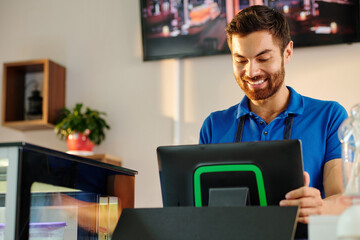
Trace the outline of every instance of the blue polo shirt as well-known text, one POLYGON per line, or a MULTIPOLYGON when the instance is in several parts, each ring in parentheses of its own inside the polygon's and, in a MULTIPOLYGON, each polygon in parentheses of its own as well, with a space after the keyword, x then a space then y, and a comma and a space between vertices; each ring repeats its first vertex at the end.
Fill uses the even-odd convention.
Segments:
POLYGON ((260 141, 283 140, 285 120, 289 113, 295 114, 292 127, 291 139, 300 139, 302 142, 304 170, 308 172, 310 176, 310 186, 319 189, 324 197, 323 180, 323 172, 324 164, 333 159, 341 158, 341 144, 338 138, 337 132, 340 125, 348 116, 346 111, 339 103, 332 101, 324 101, 302 96, 290 87, 287 88, 290 90, 290 100, 287 109, 278 115, 273 121, 268 124, 260 117, 249 110, 248 105, 249 99, 245 96, 240 103, 225 110, 211 113, 205 120, 200 132, 200 144, 217 143, 227 143, 234 142, 238 125, 239 118, 244 115, 248 115, 245 120, 242 136, 242 141, 260 141))

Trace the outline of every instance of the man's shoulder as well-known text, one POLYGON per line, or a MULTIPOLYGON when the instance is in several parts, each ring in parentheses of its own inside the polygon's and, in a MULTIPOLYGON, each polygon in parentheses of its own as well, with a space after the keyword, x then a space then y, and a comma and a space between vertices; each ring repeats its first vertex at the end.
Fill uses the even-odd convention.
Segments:
POLYGON ((237 104, 232 106, 226 109, 215 111, 210 114, 209 117, 212 118, 218 119, 219 118, 224 118, 233 116, 237 117, 236 116, 239 110, 239 103, 237 104))
POLYGON ((347 118, 347 112, 345 108, 339 103, 337 101, 329 100, 324 100, 312 98, 304 96, 303 95, 304 103, 304 111, 308 114, 312 113, 317 115, 321 113, 324 113, 324 115, 343 118, 347 118))
MULTIPOLYGON (((224 142, 223 137, 226 133, 233 125, 238 113, 239 104, 230 107, 226 109, 213 112, 206 118, 204 122, 200 131, 200 137, 199 144, 209 143, 224 142)), ((230 142, 227 138, 226 142, 230 142)))
POLYGON ((340 110, 345 110, 345 109, 341 104, 336 101, 330 100, 324 100, 303 96, 304 102, 306 105, 306 107, 317 108, 322 108, 340 110))

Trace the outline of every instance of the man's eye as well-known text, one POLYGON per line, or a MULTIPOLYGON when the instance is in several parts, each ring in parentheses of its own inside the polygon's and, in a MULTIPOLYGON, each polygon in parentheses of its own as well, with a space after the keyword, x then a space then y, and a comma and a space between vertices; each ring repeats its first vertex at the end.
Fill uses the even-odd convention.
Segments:
POLYGON ((269 60, 270 59, 260 59, 257 61, 261 62, 265 62, 269 60))
POLYGON ((247 60, 245 59, 236 59, 236 62, 243 64, 247 63, 247 60))

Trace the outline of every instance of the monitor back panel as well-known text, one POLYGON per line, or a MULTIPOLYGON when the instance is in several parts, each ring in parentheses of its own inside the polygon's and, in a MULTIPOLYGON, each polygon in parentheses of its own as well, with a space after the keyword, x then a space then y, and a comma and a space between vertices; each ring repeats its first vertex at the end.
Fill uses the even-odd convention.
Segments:
POLYGON ((241 164, 251 165, 255 165, 261 170, 264 182, 267 202, 267 205, 278 205, 280 200, 284 199, 287 192, 304 185, 301 140, 282 140, 280 141, 270 141, 248 142, 198 145, 164 146, 158 148, 157 150, 163 201, 163 206, 194 206, 194 171, 201 166, 241 164))

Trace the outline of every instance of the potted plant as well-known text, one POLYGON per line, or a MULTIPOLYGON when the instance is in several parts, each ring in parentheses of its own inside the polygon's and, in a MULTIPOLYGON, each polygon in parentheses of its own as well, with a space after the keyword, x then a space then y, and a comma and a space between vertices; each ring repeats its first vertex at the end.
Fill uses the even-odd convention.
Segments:
POLYGON ((83 104, 79 103, 78 102, 71 112, 68 108, 63 108, 61 117, 58 120, 55 126, 55 131, 58 137, 59 137, 63 140, 66 139, 69 152, 70 151, 84 151, 91 152, 95 144, 98 145, 105 139, 105 129, 110 129, 109 125, 106 122, 101 115, 106 115, 106 113, 93 110, 87 107, 85 112, 82 112, 83 104))

